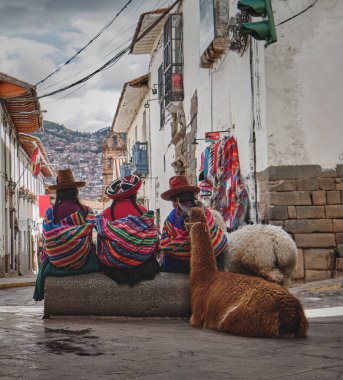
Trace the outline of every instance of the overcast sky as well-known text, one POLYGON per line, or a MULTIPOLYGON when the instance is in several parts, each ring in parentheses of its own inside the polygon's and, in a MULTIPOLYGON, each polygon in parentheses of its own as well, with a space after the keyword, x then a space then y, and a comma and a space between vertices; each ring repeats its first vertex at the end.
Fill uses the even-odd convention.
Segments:
MULTIPOLYGON (((128 0, 0 0, 0 71, 34 85, 60 66, 91 39, 109 22, 128 0)), ((148 55, 126 55, 113 67, 98 74, 86 83, 58 94, 41 99, 41 108, 48 111, 43 114, 45 120, 56 122, 74 130, 93 131, 111 125, 123 84, 146 73, 148 69, 148 55)), ((164 0, 133 0, 120 17, 95 41, 73 61, 52 77, 37 87, 38 95, 42 95, 65 86, 87 75, 101 66, 120 50, 120 45, 130 43, 141 13, 166 6, 172 1, 164 0)))

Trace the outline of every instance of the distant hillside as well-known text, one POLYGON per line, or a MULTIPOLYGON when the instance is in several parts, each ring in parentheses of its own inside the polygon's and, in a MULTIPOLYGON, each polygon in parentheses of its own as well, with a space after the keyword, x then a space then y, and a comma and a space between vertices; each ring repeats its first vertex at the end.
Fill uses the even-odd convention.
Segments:
POLYGON ((94 132, 86 132, 74 131, 59 124, 48 121, 44 121, 44 131, 34 134, 40 138, 47 153, 51 163, 56 171, 67 167, 71 167, 77 180, 84 180, 87 184, 85 188, 80 189, 80 198, 95 200, 100 197, 102 192, 102 146, 110 131, 110 127, 104 128, 94 132))
POLYGON ((102 152, 102 145, 105 139, 109 135, 110 127, 103 128, 97 131, 93 132, 85 132, 75 131, 65 127, 62 125, 52 122, 44 120, 43 124, 44 126, 44 132, 40 132, 36 134, 39 138, 44 138, 44 134, 47 134, 51 136, 55 136, 56 138, 64 140, 67 142, 72 142, 76 140, 74 139, 79 139, 87 141, 96 139, 98 147, 98 153, 102 152))

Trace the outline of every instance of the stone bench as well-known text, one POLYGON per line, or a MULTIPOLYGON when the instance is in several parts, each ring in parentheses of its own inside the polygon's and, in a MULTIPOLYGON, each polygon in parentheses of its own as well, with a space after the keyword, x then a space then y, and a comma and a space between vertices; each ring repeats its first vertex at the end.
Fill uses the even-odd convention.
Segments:
POLYGON ((127 285, 121 285, 112 280, 102 273, 96 273, 62 277, 47 277, 45 282, 44 317, 61 315, 66 316, 78 316, 82 315, 95 316, 118 316, 141 317, 189 317, 191 313, 189 280, 189 276, 184 274, 160 272, 153 280, 143 281, 131 287, 127 285))

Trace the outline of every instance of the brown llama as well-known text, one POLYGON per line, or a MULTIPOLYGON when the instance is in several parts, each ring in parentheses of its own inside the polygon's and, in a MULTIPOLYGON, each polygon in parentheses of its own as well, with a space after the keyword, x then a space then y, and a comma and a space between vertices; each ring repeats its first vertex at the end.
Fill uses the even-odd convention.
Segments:
POLYGON ((191 258, 190 263, 191 267, 190 278, 192 311, 191 326, 214 329, 236 335, 254 337, 305 337, 308 329, 308 322, 305 316, 303 308, 299 300, 280 285, 266 281, 261 278, 234 273, 218 271, 212 250, 213 250, 210 238, 205 215, 203 209, 196 207, 189 210, 189 221, 192 226, 190 234, 191 238, 191 258))

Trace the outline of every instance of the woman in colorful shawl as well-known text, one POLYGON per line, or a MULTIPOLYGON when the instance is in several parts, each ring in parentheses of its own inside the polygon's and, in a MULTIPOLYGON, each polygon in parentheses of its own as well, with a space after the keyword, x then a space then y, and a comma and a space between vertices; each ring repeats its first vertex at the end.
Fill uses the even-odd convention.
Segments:
POLYGON ((130 176, 122 177, 112 182, 107 188, 105 193, 112 201, 112 205, 97 217, 97 224, 96 228, 98 233, 97 250, 97 254, 101 264, 101 268, 107 276, 119 283, 124 283, 132 285, 142 280, 153 279, 160 270, 160 267, 156 259, 156 254, 158 246, 158 230, 154 223, 154 212, 148 211, 142 206, 137 204, 137 193, 142 183, 141 178, 137 175, 130 176))
MULTIPOLYGON (((164 223, 161 240, 161 249, 164 254, 162 263, 163 271, 189 273, 190 269, 189 261, 190 259, 190 241, 189 232, 186 226, 185 219, 187 216, 186 209, 197 206, 195 202, 195 196, 200 192, 200 188, 196 186, 191 186, 185 176, 175 176, 170 178, 169 183, 171 189, 161 194, 161 198, 168 201, 172 201, 174 209, 170 213, 164 223)), ((225 232, 218 227, 209 209, 205 209, 206 214, 216 261, 219 269, 223 269, 223 254, 226 249, 228 244, 225 232)))
POLYGON ((47 276, 63 276, 94 272, 100 270, 99 263, 95 253, 95 248, 92 242, 92 232, 96 222, 94 213, 89 207, 82 205, 78 199, 78 188, 84 186, 86 182, 75 181, 71 169, 58 170, 57 183, 48 187, 51 191, 56 190, 56 203, 46 211, 43 223, 43 246, 42 263, 37 278, 33 297, 36 301, 44 299, 44 281, 47 276))

